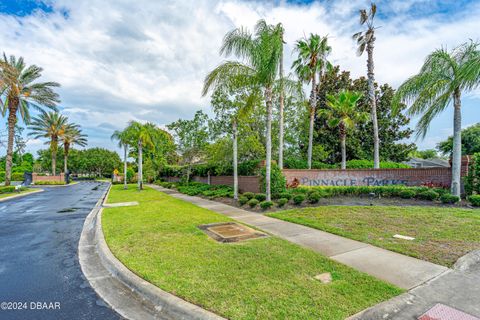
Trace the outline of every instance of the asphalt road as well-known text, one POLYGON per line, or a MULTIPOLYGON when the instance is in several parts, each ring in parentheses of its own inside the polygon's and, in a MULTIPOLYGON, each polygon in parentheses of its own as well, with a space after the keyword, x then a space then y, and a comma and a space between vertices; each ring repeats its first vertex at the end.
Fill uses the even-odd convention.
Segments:
POLYGON ((107 183, 83 182, 75 185, 64 187, 44 187, 45 191, 0 203, 0 319, 120 319, 119 315, 105 305, 89 285, 81 270, 78 259, 78 243, 85 218, 107 188, 107 183), (10 307, 17 310, 3 310, 10 307))

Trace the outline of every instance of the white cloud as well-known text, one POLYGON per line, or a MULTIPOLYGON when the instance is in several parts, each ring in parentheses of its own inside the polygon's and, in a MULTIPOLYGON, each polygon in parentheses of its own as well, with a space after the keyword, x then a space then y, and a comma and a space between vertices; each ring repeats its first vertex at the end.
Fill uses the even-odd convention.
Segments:
MULTIPOLYGON (((181 117, 190 118, 196 108, 208 109, 208 99, 200 96, 203 79, 208 72, 224 59, 217 54, 223 35, 234 27, 244 25, 251 28, 260 17, 271 23, 283 22, 286 30, 286 66, 294 59, 291 53, 295 40, 310 33, 328 34, 333 48, 331 59, 343 68, 351 71, 353 76, 365 75, 365 56, 357 57, 351 35, 359 30, 357 10, 368 5, 367 1, 357 2, 344 0, 316 3, 306 6, 286 4, 274 5, 270 2, 225 0, 221 1, 149 1, 145 0, 129 1, 86 0, 82 1, 59 0, 54 3, 55 13, 46 14, 38 12, 24 18, 0 15, 0 42, 5 53, 24 56, 27 62, 43 66, 45 79, 61 82, 62 107, 69 117, 83 126, 91 137, 90 144, 110 146, 109 137, 114 128, 122 128, 128 120, 153 121, 162 125, 181 117), (62 12, 68 11, 67 18, 62 12)), ((421 0, 381 2, 378 11, 390 12, 388 21, 379 14, 375 57, 376 79, 396 85, 418 70, 427 54, 442 45, 455 46, 469 38, 478 39, 480 5, 473 5, 449 19, 437 16, 413 18, 407 12, 413 5, 421 0)), ((472 94, 471 98, 478 99, 479 95, 472 94)))

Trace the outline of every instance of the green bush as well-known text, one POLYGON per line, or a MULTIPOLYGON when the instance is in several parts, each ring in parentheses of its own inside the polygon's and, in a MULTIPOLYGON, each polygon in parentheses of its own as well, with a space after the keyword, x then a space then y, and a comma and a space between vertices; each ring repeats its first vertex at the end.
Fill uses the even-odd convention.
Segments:
POLYGON ((305 200, 305 196, 302 194, 298 194, 292 197, 294 204, 298 205, 303 204, 301 203, 305 200))
MULTIPOLYGON (((275 164, 272 164, 271 169, 271 173, 270 178, 271 176, 271 194, 278 194, 282 193, 286 191, 286 179, 279 167, 275 164)), ((265 192, 266 190, 266 168, 264 167, 261 171, 261 183, 262 191, 265 192)))
POLYGON ((24 181, 24 172, 16 172, 12 173, 11 177, 11 181, 24 181))
POLYGON ((46 181, 38 180, 40 181, 35 181, 34 185, 64 185, 66 184, 65 181, 46 181))
POLYGON ((288 192, 284 192, 279 194, 279 198, 284 198, 288 200, 290 200, 292 198, 292 194, 288 192))
POLYGON ((259 194, 255 194, 254 198, 261 202, 261 201, 265 201, 266 199, 266 195, 261 193, 257 193, 259 194))
POLYGON ((285 198, 281 198, 277 200, 277 203, 279 207, 282 207, 288 203, 289 199, 285 198))
POLYGON ((439 198, 439 194, 436 192, 432 190, 427 190, 429 191, 425 191, 418 193, 416 197, 419 199, 424 200, 428 200, 432 201, 437 199, 439 198))
POLYGON ((266 210, 273 206, 273 202, 271 201, 264 201, 260 202, 260 207, 264 210, 266 210))
POLYGON ((127 173, 126 171, 127 178, 127 182, 129 183, 136 182, 134 181, 135 179, 135 173, 133 169, 131 168, 127 168, 127 173))
POLYGON ((447 204, 452 204, 456 203, 461 200, 460 199, 458 196, 453 195, 449 193, 445 193, 447 194, 443 194, 440 198, 441 202, 447 204))
POLYGON ((416 193, 414 190, 405 189, 405 190, 400 191, 399 196, 403 199, 410 199, 415 197, 416 193))
POLYGON ((480 207, 480 195, 476 194, 478 195, 472 195, 467 198, 467 199, 471 204, 472 206, 476 207, 480 207))
POLYGON ((318 192, 313 192, 308 195, 308 201, 313 204, 316 203, 318 203, 321 198, 321 194, 318 192))
POLYGON ((252 208, 256 207, 259 202, 257 199, 251 199, 246 203, 252 208))
POLYGON ((11 193, 15 191, 15 186, 1 186, 0 189, 0 194, 7 193, 11 193))
POLYGON ((238 200, 239 204, 242 206, 248 202, 249 200, 248 198, 244 196, 240 196, 238 200))
POLYGON ((465 182, 465 190, 466 194, 470 195, 475 193, 476 194, 480 193, 480 153, 475 153, 472 157, 472 161, 470 165, 469 166, 468 175, 464 178, 465 182))
MULTIPOLYGON (((347 169, 366 169, 373 168, 373 161, 371 160, 348 160, 346 164, 347 169)), ((410 168, 410 166, 402 163, 384 161, 380 161, 380 168, 384 169, 401 168, 410 168)))
POLYGON ((255 194, 252 192, 244 192, 246 193, 241 194, 249 200, 253 198, 254 198, 255 194))

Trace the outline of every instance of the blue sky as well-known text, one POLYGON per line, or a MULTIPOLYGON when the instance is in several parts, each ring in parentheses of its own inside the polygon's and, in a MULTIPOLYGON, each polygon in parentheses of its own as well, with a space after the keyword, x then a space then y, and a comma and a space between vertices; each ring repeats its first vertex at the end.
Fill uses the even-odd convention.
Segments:
MULTIPOLYGON (((233 28, 241 25, 252 27, 260 17, 271 23, 282 22, 286 29, 286 66, 294 59, 290 53, 295 40, 309 33, 328 34, 333 50, 330 59, 357 77, 365 74, 365 56, 357 57, 351 35, 359 30, 357 11, 368 6, 368 1, 331 0, 323 1, 277 1, 201 0, 193 2, 188 0, 167 1, 129 0, 84 0, 80 1, 60 0, 39 1, 31 0, 0 0, 0 42, 5 53, 24 57, 26 61, 43 67, 45 79, 60 82, 61 109, 73 121, 80 124, 89 136, 89 146, 112 147, 109 137, 113 130, 122 128, 128 120, 151 121, 163 126, 179 118, 190 118, 198 108, 209 112, 209 99, 200 96, 202 82, 206 73, 222 61, 218 51, 223 35, 233 28)), ((480 40, 480 2, 471 0, 451 1, 394 0, 378 1, 377 36, 375 51, 376 80, 381 83, 387 82, 395 87, 418 70, 427 54, 442 45, 451 48, 469 39, 480 40)), ((425 139, 417 142, 421 149, 433 147, 452 133, 452 110, 448 109, 434 121, 425 139)), ((480 122, 480 92, 478 90, 463 97, 463 127, 480 122)), ((28 150, 35 151, 43 146, 43 141, 29 140, 28 150)), ((4 120, 0 125, 0 132, 5 130, 4 120)), ((0 146, 0 154, 6 151, 0 146)))

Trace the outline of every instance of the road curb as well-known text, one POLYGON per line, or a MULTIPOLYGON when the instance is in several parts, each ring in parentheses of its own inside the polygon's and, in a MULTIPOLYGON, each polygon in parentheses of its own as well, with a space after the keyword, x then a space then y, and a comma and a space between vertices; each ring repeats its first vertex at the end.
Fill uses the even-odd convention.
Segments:
POLYGON ((26 196, 34 194, 45 191, 44 189, 39 189, 31 192, 19 194, 13 195, 9 197, 1 198, 0 201, 1 202, 9 200, 26 196))
POLYGON ((110 250, 104 238, 101 221, 103 208, 100 207, 106 200, 111 188, 111 184, 95 207, 86 218, 79 243, 79 258, 82 271, 92 287, 103 300, 113 309, 123 317, 129 319, 178 319, 219 320, 223 318, 200 307, 162 290, 133 273, 116 258, 110 250), (118 294, 119 284, 123 293, 118 294))

